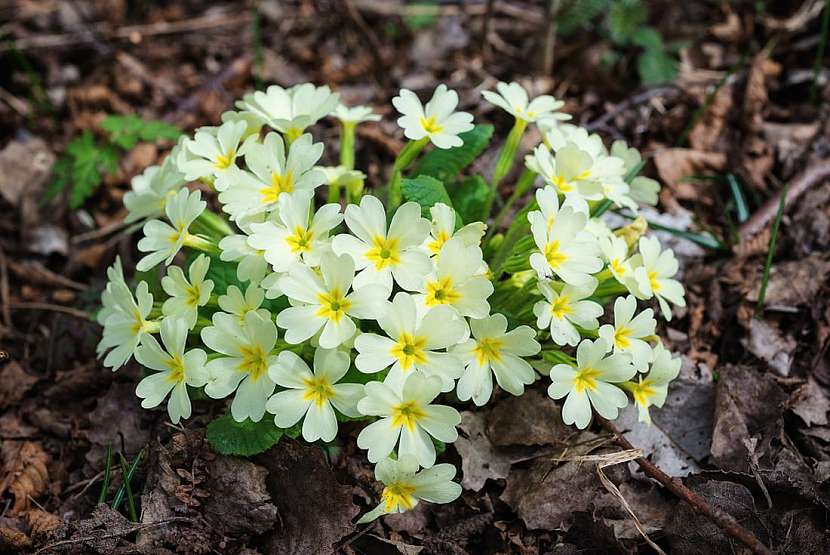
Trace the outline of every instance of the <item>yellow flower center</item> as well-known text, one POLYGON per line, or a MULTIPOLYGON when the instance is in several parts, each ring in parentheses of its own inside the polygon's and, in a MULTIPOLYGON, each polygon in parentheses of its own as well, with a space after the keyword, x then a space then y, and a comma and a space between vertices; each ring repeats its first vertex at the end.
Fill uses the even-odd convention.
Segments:
POLYGON ((658 278, 657 272, 653 271, 648 271, 647 274, 648 279, 653 292, 655 293, 659 291, 662 287, 660 283, 657 278, 658 278))
POLYGON ((372 240, 372 247, 366 251, 365 257, 374 264, 376 269, 380 270, 400 263, 399 237, 384 237, 377 234, 372 240))
POLYGON ((336 323, 340 322, 352 304, 338 288, 334 288, 327 293, 322 293, 318 294, 318 300, 320 304, 320 308, 317 312, 317 316, 327 319, 336 323))
POLYGON ((310 400, 320 407, 327 401, 336 395, 335 391, 327 377, 323 376, 316 376, 311 378, 304 378, 303 383, 306 389, 303 396, 303 400, 310 400))
POLYGON ((477 341, 474 351, 478 364, 481 366, 491 362, 497 362, 501 360, 501 350, 503 346, 503 341, 495 338, 485 338, 477 341))
POLYGON ((230 148, 225 155, 220 154, 215 158, 214 165, 215 169, 222 170, 228 169, 234 163, 236 156, 236 151, 234 148, 230 148))
POLYGON ((238 367, 239 371, 248 374, 253 381, 258 381, 262 376, 266 374, 268 369, 267 356, 259 345, 255 344, 241 347, 242 361, 238 367))
POLYGON ((435 116, 431 116, 428 118, 423 117, 419 118, 419 123, 423 130, 428 134, 439 133, 443 130, 443 126, 437 122, 435 116))
POLYGON ((614 258, 610 261, 610 265, 613 273, 618 276, 623 276, 626 270, 624 265, 620 258, 614 258))
POLYGON ((596 389, 597 383, 596 377, 601 374, 600 371, 588 366, 587 368, 579 369, 573 379, 573 387, 578 394, 587 389, 592 391, 596 389))
POLYGON ((551 175, 550 180, 559 191, 565 193, 571 192, 573 189, 573 184, 567 180, 564 176, 556 174, 552 176, 551 175))
POLYGON ((574 311, 569 301, 569 297, 564 295, 559 295, 551 304, 551 314, 556 318, 560 320, 574 311))
POLYGON ((614 343, 617 348, 622 349, 628 349, 631 345, 630 336, 632 332, 631 328, 623 326, 615 330, 614 337, 614 343))
POLYGON ((647 379, 634 384, 629 388, 635 401, 638 405, 646 407, 650 405, 650 400, 656 393, 652 385, 651 380, 647 379))
POLYGON ((418 336, 418 337, 405 332, 400 335, 396 344, 391 348, 391 355, 399 361, 403 370, 406 371, 410 370, 413 365, 426 363, 426 357, 424 351, 426 344, 426 338, 418 336))
POLYGON ((415 491, 415 487, 408 483, 394 482, 386 486, 382 492, 381 501, 384 505, 385 512, 396 512, 400 508, 406 510, 410 510, 414 507, 415 501, 413 494, 415 491))
POLYGON ((276 202, 281 194, 285 192, 292 192, 294 188, 294 177, 292 172, 289 171, 284 174, 277 172, 271 174, 271 185, 258 190, 261 196, 261 203, 267 204, 276 202))
POLYGON ((558 240, 551 241, 545 246, 544 253, 545 258, 552 269, 554 270, 561 266, 567 259, 566 255, 560 251, 560 244, 558 240))
POLYGON ((285 238, 285 240, 291 250, 291 252, 295 254, 309 252, 312 248, 312 243, 314 236, 313 231, 304 229, 301 226, 297 225, 294 230, 293 234, 285 238))
POLYGON ((445 230, 440 230, 431 242, 428 243, 428 247, 432 254, 438 254, 446 241, 451 237, 445 230))
POLYGON ((411 431, 414 429, 418 421, 426 416, 426 414, 419 404, 415 401, 406 401, 394 406, 391 411, 392 421, 392 426, 396 428, 402 426, 411 431))
POLYGON ((185 379, 185 372, 182 358, 178 355, 173 355, 168 362, 167 365, 170 371, 167 376, 167 381, 175 384, 182 383, 185 379))
POLYGON ((202 290, 200 284, 194 284, 187 288, 186 302, 190 307, 194 308, 198 307, 201 295, 202 290))
POLYGON ((301 136, 304 130, 303 128, 295 127, 291 127, 285 131, 285 136, 289 144, 292 143, 301 136))
POLYGON ((441 304, 454 304, 461 298, 461 294, 457 290, 453 288, 452 279, 448 276, 435 281, 427 281, 425 302, 427 306, 433 306, 441 304))

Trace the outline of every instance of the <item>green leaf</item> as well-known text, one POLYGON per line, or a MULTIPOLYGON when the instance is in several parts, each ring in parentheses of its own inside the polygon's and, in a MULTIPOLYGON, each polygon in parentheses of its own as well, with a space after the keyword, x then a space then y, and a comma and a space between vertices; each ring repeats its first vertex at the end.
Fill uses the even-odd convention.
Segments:
POLYGON ((437 203, 445 203, 452 208, 452 202, 442 182, 428 175, 421 175, 414 178, 404 178, 401 183, 401 189, 404 200, 417 202, 421 207, 423 217, 430 218, 430 208, 437 203))
POLYGON ((676 76, 676 62, 666 51, 661 35, 657 30, 648 25, 637 30, 631 37, 634 43, 642 47, 643 51, 638 58, 637 62, 639 74, 642 84, 656 84, 671 81, 676 76))
POLYGON ((108 132, 111 142, 125 150, 131 149, 140 141, 154 141, 158 139, 176 140, 182 132, 173 125, 160 121, 146 121, 135 115, 129 114, 127 115, 111 115, 106 117, 100 125, 102 129, 108 132))
POLYGON ((285 430, 276 427, 272 418, 267 416, 257 423, 247 419, 242 422, 235 421, 231 415, 224 415, 208 423, 206 436, 208 441, 214 450, 221 454, 228 455, 251 456, 266 451, 280 440, 285 430))
POLYGON ((474 175, 467 177, 458 187, 451 187, 449 192, 452 203, 464 223, 469 223, 479 221, 485 221, 488 199, 490 192, 490 187, 481 175, 474 175))
MULTIPOLYGON (((211 256, 209 268, 204 279, 209 279, 213 281, 214 285, 213 293, 217 295, 224 295, 230 285, 235 285, 244 293, 247 288, 247 284, 240 281, 237 276, 237 263, 223 261, 217 257, 211 256)), ((200 253, 196 252, 192 254, 193 261, 200 253)))
POLYGON ((618 0, 613 3, 608 13, 607 20, 608 27, 613 41, 618 44, 626 44, 639 28, 640 28, 646 23, 648 16, 647 8, 642 4, 640 0, 618 0))
POLYGON ((414 176, 429 175, 447 184, 453 183, 462 170, 472 163, 476 158, 487 146, 492 136, 494 129, 492 125, 486 124, 475 125, 473 130, 458 135, 464 142, 463 146, 447 149, 434 149, 421 158, 412 174, 414 176))
POLYGON ((509 273, 515 273, 531 269, 529 258, 533 251, 537 249, 533 235, 528 235, 520 238, 515 244, 510 255, 504 263, 503 270, 509 273))
POLYGON ((582 0, 563 4, 566 6, 556 17, 558 32, 563 36, 565 36, 587 26, 596 17, 610 9, 611 0, 582 0))

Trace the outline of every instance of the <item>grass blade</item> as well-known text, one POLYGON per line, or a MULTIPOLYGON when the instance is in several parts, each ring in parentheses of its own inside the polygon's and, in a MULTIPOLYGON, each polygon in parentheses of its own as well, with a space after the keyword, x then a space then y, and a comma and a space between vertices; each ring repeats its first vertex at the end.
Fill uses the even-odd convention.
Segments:
POLYGON ((789 184, 787 184, 782 191, 780 197, 778 210, 773 225, 768 250, 767 256, 763 272, 761 286, 758 297, 756 309, 756 316, 763 310, 766 292, 768 284, 770 271, 775 251, 780 225, 784 210, 786 197, 788 192, 789 184))
POLYGON ((819 77, 823 65, 824 55, 828 39, 828 32, 830 32, 830 0, 825 0, 821 23, 820 42, 818 47, 814 64, 814 75, 810 90, 810 104, 817 104, 819 88, 819 77))
POLYGON ((104 476, 102 487, 98 497, 98 504, 105 503, 107 491, 109 487, 111 476, 112 452, 112 448, 111 444, 108 444, 107 449, 104 476))
POLYGON ((738 219, 739 223, 744 223, 750 217, 748 206, 740 184, 737 179, 733 174, 729 173, 727 176, 727 180, 735 203, 737 219, 738 219))
POLYGON ((118 510, 127 490, 126 486, 128 486, 144 454, 144 448, 138 454, 123 477, 123 482, 116 493, 112 506, 113 510, 118 510))
POLYGON ((133 469, 128 469, 126 460, 123 455, 124 454, 119 453, 119 458, 123 478, 124 476, 124 485, 126 493, 129 517, 132 522, 138 522, 137 512, 135 506, 134 499, 130 482, 131 476, 129 471, 133 469))

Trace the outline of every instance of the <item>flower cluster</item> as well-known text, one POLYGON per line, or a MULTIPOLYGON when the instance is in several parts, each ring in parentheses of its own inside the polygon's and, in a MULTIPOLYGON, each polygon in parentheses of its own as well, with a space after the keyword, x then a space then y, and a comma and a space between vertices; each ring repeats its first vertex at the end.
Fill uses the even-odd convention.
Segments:
POLYGON ((144 271, 163 266, 159 300, 144 280, 133 290, 126 283, 120 259, 110 268, 98 318, 104 330, 98 350, 105 366, 117 370, 133 358, 148 371, 135 390, 146 409, 165 402, 172 423, 191 417, 191 395, 196 388, 212 399, 229 399, 229 413, 236 422, 272 419, 277 428, 294 429, 308 442, 333 442, 341 421, 358 419, 365 423, 356 440, 384 485, 380 505, 361 520, 413 508, 419 501, 450 502, 461 494, 451 464, 435 464, 440 448, 458 438, 459 401, 481 406, 493 399, 495 386, 516 397, 547 373, 550 398, 563 399, 563 421, 585 429, 594 413, 612 420, 632 399, 646 423, 651 406, 661 406, 679 365, 657 338, 654 309, 639 306, 654 298, 664 318, 671 318, 671 304, 684 306, 682 286, 673 277, 679 268, 673 253, 645 234, 643 219, 614 231, 599 217, 608 208, 635 214, 639 203, 656 203, 658 183, 637 174, 642 165, 639 153, 618 141, 607 150, 600 137, 568 123, 560 101, 546 95, 530 100, 521 85, 501 83, 484 97, 516 119, 491 180, 487 208, 492 207, 498 181, 508 175, 522 134, 529 123, 541 126, 545 140, 527 156, 523 184, 542 183, 505 233, 486 232, 489 211, 462 222, 461 200, 446 177, 421 179, 417 196, 402 189, 406 172, 419 157, 442 151, 450 156, 475 129, 470 114, 458 111, 459 95, 440 84, 425 106, 414 92, 403 90, 392 102, 402 116, 397 120, 409 142, 395 161, 384 201, 364 191, 365 175, 354 169, 354 127, 379 118, 368 107, 342 107, 335 92, 308 84, 286 89, 276 86, 246 96, 218 127, 204 127, 180 141, 162 165, 136 177, 125 199, 129 222, 144 222, 137 268, 144 271), (319 167, 324 148, 307 130, 326 115, 341 122, 341 166, 319 167), (195 180, 215 191, 222 213, 209 211, 199 189, 186 187, 195 180), (327 204, 316 203, 321 186, 327 190, 327 204))

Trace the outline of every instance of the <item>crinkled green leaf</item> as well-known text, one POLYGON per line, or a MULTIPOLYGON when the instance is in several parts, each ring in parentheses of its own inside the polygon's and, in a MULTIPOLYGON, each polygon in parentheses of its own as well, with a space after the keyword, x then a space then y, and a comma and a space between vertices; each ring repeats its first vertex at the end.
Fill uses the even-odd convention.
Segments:
MULTIPOLYGON (((216 257, 211 256, 209 268, 204 279, 209 279, 213 281, 214 285, 213 293, 217 295, 224 295, 230 285, 235 285, 244 293, 247 288, 247 284, 240 281, 237 276, 237 263, 223 261, 216 257)), ((193 253, 192 259, 195 259, 201 253, 193 253)))
POLYGON ((494 129, 492 125, 486 124, 480 124, 475 126, 473 130, 458 135, 464 142, 463 146, 447 149, 440 149, 436 148, 429 152, 420 159, 412 173, 412 176, 429 175, 447 184, 453 183, 462 170, 472 163, 487 146, 492 136, 494 129))
POLYGON ((408 201, 413 201, 417 203, 421 206, 423 216, 430 219, 430 208, 437 203, 444 203, 452 207, 452 202, 443 183, 437 179, 428 175, 419 175, 418 177, 412 178, 403 178, 401 185, 401 189, 403 198, 408 201))
POLYGON ((206 436, 208 441, 214 450, 225 455, 252 456, 266 451, 278 442, 286 431, 276 427, 272 418, 268 414, 260 422, 254 422, 248 419, 242 422, 235 421, 231 415, 224 415, 208 423, 206 436))
POLYGON ((163 121, 146 121, 135 115, 129 114, 127 115, 109 115, 101 122, 101 128, 108 132, 112 143, 127 151, 132 148, 140 141, 153 141, 159 139, 176 140, 182 132, 176 127, 163 121))
POLYGON ((623 44, 627 43, 634 33, 647 22, 648 14, 647 7, 639 0, 616 0, 612 5, 608 12, 607 21, 608 27, 613 41, 618 44, 623 44))
POLYGON ((453 205, 464 223, 469 223, 477 221, 485 221, 486 217, 487 203, 490 192, 490 187, 481 175, 474 175, 465 178, 461 184, 450 188, 449 192, 453 205))

